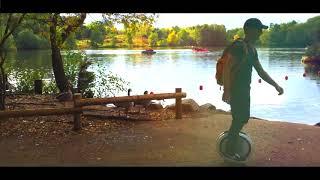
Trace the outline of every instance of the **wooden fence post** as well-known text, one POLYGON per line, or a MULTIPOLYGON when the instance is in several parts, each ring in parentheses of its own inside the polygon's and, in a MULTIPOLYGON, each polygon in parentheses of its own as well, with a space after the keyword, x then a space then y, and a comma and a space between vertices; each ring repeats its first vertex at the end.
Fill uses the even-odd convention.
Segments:
MULTIPOLYGON (((77 131, 81 129, 81 113, 74 113, 74 126, 73 130, 77 131)), ((75 108, 78 107, 76 103, 76 100, 80 100, 82 97, 81 93, 75 93, 73 97, 74 102, 74 106, 75 108)))
POLYGON ((34 83, 34 88, 35 94, 42 94, 42 80, 35 80, 34 83))
MULTIPOLYGON (((180 97, 176 97, 176 107, 175 105, 176 113, 176 119, 182 119, 182 98, 180 97)), ((176 93, 180 93, 182 92, 182 88, 176 88, 175 91, 176 93)))

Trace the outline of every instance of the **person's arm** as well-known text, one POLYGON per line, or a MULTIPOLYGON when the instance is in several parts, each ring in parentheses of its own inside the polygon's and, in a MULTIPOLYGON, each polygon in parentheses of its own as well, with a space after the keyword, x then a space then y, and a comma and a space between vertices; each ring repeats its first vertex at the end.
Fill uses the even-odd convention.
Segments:
POLYGON ((279 95, 283 94, 283 88, 278 85, 268 74, 263 68, 258 59, 256 59, 253 64, 253 65, 257 72, 260 77, 265 81, 276 88, 276 89, 279 93, 279 95))

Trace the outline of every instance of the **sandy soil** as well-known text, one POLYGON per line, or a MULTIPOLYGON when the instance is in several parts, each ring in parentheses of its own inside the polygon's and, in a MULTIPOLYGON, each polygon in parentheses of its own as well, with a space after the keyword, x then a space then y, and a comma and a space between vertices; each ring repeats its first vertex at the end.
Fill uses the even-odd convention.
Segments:
MULTIPOLYGON (((51 116, 20 118, 12 118, 0 121, 0 166, 236 166, 240 165, 225 163, 216 150, 216 139, 219 133, 227 129, 231 122, 231 116, 226 113, 220 113, 212 111, 192 114, 184 114, 183 119, 177 120, 172 117, 173 113, 154 120, 139 118, 124 119, 106 118, 100 118, 89 116, 82 116, 83 129, 79 132, 72 131, 72 116, 51 116)), ((247 163, 240 166, 320 166, 320 131, 319 127, 301 124, 250 119, 249 123, 242 130, 250 135, 254 143, 254 151, 247 163)), ((20 109, 41 106, 35 104, 21 105, 20 109)), ((30 102, 35 97, 24 98, 25 102, 30 102)), ((64 106, 57 103, 45 106, 64 106)), ((15 100, 8 100, 9 104, 15 100)), ((18 99, 21 104, 24 100, 18 99)), ((43 99, 37 98, 43 103, 43 99)), ((19 109, 16 105, 14 109, 19 109)))

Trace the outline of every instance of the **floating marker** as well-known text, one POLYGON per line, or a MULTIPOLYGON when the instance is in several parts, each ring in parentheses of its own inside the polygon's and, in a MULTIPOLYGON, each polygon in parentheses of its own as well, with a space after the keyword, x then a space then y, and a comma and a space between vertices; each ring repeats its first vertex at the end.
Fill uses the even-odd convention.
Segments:
POLYGON ((288 76, 285 76, 285 80, 288 80, 288 76))
POLYGON ((261 79, 259 79, 258 82, 261 83, 261 79))
POLYGON ((201 84, 199 87, 200 90, 203 90, 203 86, 201 84))

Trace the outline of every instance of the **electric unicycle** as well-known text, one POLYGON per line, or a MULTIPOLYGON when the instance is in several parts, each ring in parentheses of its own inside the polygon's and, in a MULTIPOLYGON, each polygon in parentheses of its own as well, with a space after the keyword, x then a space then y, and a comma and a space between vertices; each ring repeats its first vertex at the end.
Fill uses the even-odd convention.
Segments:
POLYGON ((242 132, 239 133, 239 138, 238 143, 236 148, 237 150, 237 154, 244 160, 236 160, 229 158, 227 154, 226 153, 226 147, 228 140, 228 131, 224 131, 218 136, 217 141, 217 148, 219 155, 227 161, 235 163, 244 163, 249 159, 251 154, 253 150, 253 143, 251 139, 246 133, 242 132))

